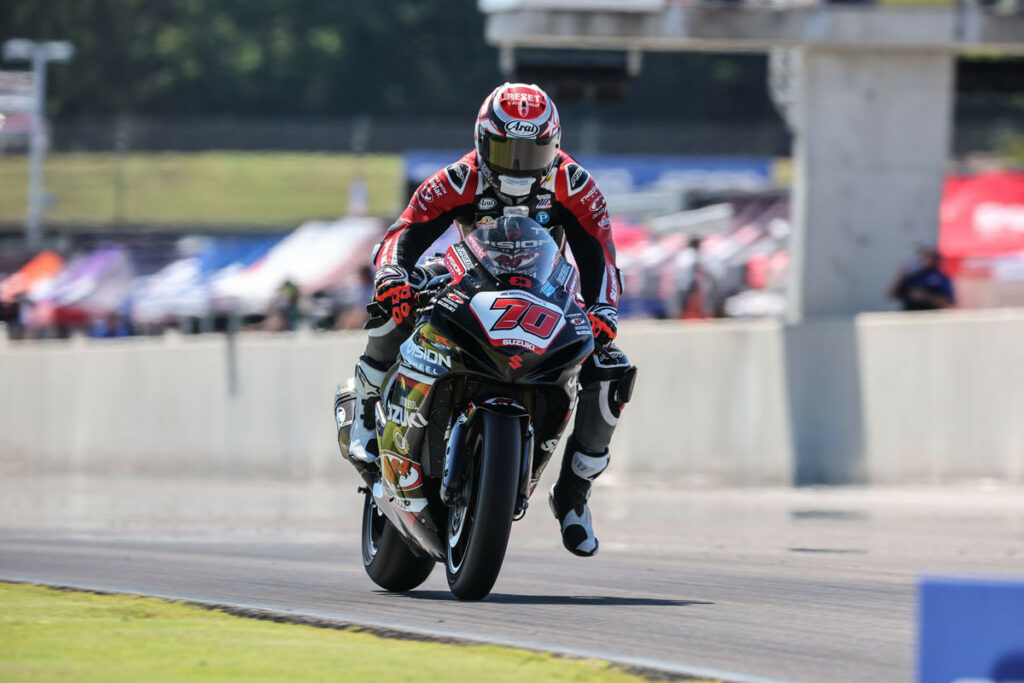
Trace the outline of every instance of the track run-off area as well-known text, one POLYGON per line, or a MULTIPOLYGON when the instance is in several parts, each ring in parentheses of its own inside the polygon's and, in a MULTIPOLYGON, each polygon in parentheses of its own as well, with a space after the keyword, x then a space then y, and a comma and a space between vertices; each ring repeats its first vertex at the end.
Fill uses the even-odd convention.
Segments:
POLYGON ((945 488, 729 489, 689 488, 662 480, 610 478, 595 489, 592 502, 601 550, 596 558, 574 558, 561 547, 556 524, 547 508, 543 481, 524 520, 515 524, 502 573, 489 599, 475 603, 458 602, 448 592, 441 566, 418 591, 391 595, 376 588, 364 574, 359 548, 360 499, 353 476, 318 482, 243 481, 157 478, 6 476, 0 479, 0 578, 158 596, 282 613, 298 619, 358 625, 412 636, 492 643, 605 659, 637 667, 736 681, 904 681, 913 678, 917 578, 937 574, 1019 574, 1024 564, 1024 490, 976 484, 945 488))

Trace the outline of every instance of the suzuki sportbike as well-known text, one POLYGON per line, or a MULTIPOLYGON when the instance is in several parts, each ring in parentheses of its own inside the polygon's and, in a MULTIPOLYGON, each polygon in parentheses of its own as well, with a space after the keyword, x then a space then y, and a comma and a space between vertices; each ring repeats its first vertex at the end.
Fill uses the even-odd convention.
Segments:
MULTIPOLYGON (((576 295, 578 273, 545 229, 525 218, 478 229, 448 249, 443 262, 414 298, 416 324, 384 382, 376 409, 377 465, 360 468, 366 483, 362 530, 362 554, 366 572, 376 584, 390 591, 408 591, 424 582, 437 562, 444 564, 449 588, 460 599, 482 599, 492 590, 504 558, 513 522, 525 514, 531 494, 567 423, 576 400, 580 367, 594 348, 592 329, 576 295)), ((338 392, 339 443, 346 458, 355 397, 351 389, 338 392)))

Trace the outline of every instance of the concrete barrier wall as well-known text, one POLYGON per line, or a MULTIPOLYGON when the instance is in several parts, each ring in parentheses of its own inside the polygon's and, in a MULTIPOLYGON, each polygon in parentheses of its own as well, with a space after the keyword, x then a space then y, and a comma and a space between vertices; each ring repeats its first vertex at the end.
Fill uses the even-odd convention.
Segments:
MULTIPOLYGON (((612 474, 631 472, 682 475, 697 483, 750 484, 941 481, 987 477, 1020 483, 1024 476, 1024 311, 985 313, 871 314, 856 319, 788 327, 772 322, 656 323, 624 323, 620 343, 640 369, 636 393, 615 435, 612 474)), ((364 342, 361 334, 240 335, 233 373, 224 336, 0 344, 0 471, 197 473, 302 477, 331 475, 341 468, 334 439, 331 400, 337 380, 348 376, 364 342)))

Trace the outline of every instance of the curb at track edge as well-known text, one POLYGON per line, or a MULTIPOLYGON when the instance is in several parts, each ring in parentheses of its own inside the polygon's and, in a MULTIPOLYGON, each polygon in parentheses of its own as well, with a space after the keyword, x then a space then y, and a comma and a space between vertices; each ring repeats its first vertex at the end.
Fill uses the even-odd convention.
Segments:
POLYGON ((723 683, 790 683, 794 682, 694 665, 573 647, 544 644, 536 641, 484 636, 456 631, 434 631, 398 622, 378 621, 270 604, 237 603, 193 597, 181 594, 134 590, 89 583, 61 582, 17 576, 0 575, 1 583, 37 585, 60 590, 79 591, 102 595, 123 595, 155 598, 182 603, 245 618, 339 630, 353 629, 386 638, 455 645, 491 645, 548 654, 571 659, 594 659, 608 662, 629 672, 653 680, 685 681, 695 679, 710 679, 723 683))

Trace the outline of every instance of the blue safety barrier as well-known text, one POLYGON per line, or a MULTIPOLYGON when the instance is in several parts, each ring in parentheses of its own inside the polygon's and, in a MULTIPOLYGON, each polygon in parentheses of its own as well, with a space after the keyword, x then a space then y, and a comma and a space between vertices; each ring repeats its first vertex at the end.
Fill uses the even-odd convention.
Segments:
POLYGON ((918 683, 984 683, 988 681, 1002 683, 1024 683, 1024 580, 1005 580, 970 578, 935 578, 922 579, 919 586, 918 683))

